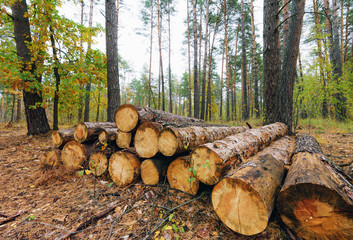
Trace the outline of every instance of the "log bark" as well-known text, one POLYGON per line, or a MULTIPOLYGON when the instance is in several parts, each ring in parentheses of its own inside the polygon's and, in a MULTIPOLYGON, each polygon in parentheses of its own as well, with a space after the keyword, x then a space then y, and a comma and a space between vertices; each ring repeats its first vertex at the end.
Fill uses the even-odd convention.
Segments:
POLYGON ((43 161, 45 165, 49 165, 53 167, 56 167, 60 165, 61 161, 61 151, 59 149, 55 148, 51 148, 44 154, 44 158, 43 161))
POLYGON ((77 170, 78 169, 86 162, 87 158, 92 150, 93 150, 93 146, 89 144, 82 144, 76 141, 70 141, 64 145, 63 149, 61 153, 61 158, 63 165, 65 169, 73 170, 77 170))
POLYGON ((163 155, 167 156, 171 156, 189 151, 191 151, 200 145, 222 139, 230 135, 246 131, 249 128, 245 127, 198 127, 176 128, 168 127, 163 129, 160 133, 158 140, 158 146, 159 150, 163 155))
POLYGON ((74 137, 76 141, 81 143, 89 141, 95 140, 97 139, 100 132, 106 128, 116 128, 116 126, 114 122, 80 122, 75 126, 74 133, 74 137))
POLYGON ((51 136, 52 138, 52 142, 54 147, 61 148, 68 142, 74 140, 74 128, 67 128, 69 129, 65 129, 57 130, 53 131, 51 136))
POLYGON ((123 132, 119 130, 117 132, 116 130, 116 135, 115 139, 116 141, 116 145, 120 148, 127 148, 131 146, 132 138, 132 133, 130 132, 123 132))
POLYGON ((173 123, 177 126, 183 126, 184 123, 193 124, 201 123, 205 123, 203 120, 192 118, 182 116, 162 111, 147 107, 136 107, 130 104, 124 104, 119 107, 115 114, 115 121, 116 125, 121 131, 125 132, 129 132, 136 128, 139 125, 146 122, 155 122, 173 124, 173 123))
POLYGON ((106 143, 115 141, 116 137, 116 133, 118 130, 118 128, 105 128, 101 130, 98 136, 98 141, 102 144, 106 144, 106 143))
POLYGON ((263 152, 257 154, 246 162, 228 173, 214 188, 212 194, 212 203, 215 211, 225 225, 234 231, 244 235, 253 235, 264 231, 268 224, 269 219, 274 208, 275 202, 285 171, 284 163, 289 161, 293 150, 294 140, 287 138, 282 138, 274 143, 263 152))
POLYGON ((109 162, 109 172, 110 176, 114 182, 118 187, 123 187, 128 185, 132 183, 137 180, 140 176, 141 170, 140 166, 141 164, 139 158, 135 155, 131 153, 127 152, 123 152, 119 151, 121 152, 116 152, 110 157, 109 162))
POLYGON ((162 180, 163 180, 166 175, 166 172, 171 160, 166 158, 155 158, 151 159, 147 159, 142 162, 141 167, 141 177, 143 181, 146 185, 155 185, 162 180))
POLYGON ((191 168, 190 160, 190 156, 183 156, 185 157, 180 157, 176 159, 172 162, 170 164, 167 171, 167 178, 170 185, 170 187, 180 190, 189 194, 194 195, 198 192, 199 186, 199 181, 195 176, 191 168))
POLYGON ((246 159, 254 155, 262 148, 270 144, 277 137, 283 136, 286 133, 287 129, 286 125, 282 123, 275 123, 268 126, 266 126, 255 129, 251 129, 245 132, 229 136, 223 139, 211 143, 207 143, 197 147, 191 154, 191 163, 197 178, 202 182, 209 185, 215 185, 220 179, 229 169, 233 165, 238 165, 246 159))
POLYGON ((317 141, 309 134, 298 135, 296 142, 296 148, 292 159, 293 163, 289 171, 279 195, 277 206, 281 217, 285 224, 303 238, 308 239, 353 239, 353 187, 351 179, 333 165, 323 153, 317 141))
POLYGON ((142 124, 141 124, 136 131, 136 133, 134 139, 134 144, 136 151, 138 155, 139 156, 143 158, 151 158, 155 156, 158 152, 158 137, 163 127, 160 123, 154 122, 146 122, 142 124))

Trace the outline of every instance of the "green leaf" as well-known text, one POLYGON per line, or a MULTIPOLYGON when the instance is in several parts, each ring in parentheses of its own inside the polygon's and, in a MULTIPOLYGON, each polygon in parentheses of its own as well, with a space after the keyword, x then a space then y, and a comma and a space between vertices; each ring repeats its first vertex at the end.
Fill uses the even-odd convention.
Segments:
POLYGON ((107 185, 110 187, 112 187, 112 186, 114 183, 115 182, 111 182, 107 185))
POLYGON ((173 213, 169 215, 168 220, 171 221, 174 216, 174 213, 173 213))
POLYGON ((175 224, 172 224, 172 227, 175 233, 177 233, 179 229, 175 224))
POLYGON ((183 227, 180 227, 181 232, 184 233, 185 233, 185 231, 183 227))
POLYGON ((80 170, 82 171, 78 171, 78 176, 82 177, 84 174, 84 170, 80 170))

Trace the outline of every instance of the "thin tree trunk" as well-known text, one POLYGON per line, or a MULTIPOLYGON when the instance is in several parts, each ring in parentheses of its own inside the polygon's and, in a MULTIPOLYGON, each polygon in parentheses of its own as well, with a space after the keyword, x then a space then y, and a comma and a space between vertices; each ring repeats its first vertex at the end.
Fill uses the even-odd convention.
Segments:
POLYGON ((234 78, 233 83, 232 90, 234 93, 234 98, 232 102, 232 112, 234 113, 235 117, 236 120, 237 116, 237 110, 236 89, 236 84, 237 66, 237 61, 238 43, 239 36, 240 24, 240 18, 238 21, 236 37, 235 45, 234 62, 234 78))
POLYGON ((164 82, 163 66, 162 49, 162 43, 161 38, 162 38, 161 34, 162 28, 162 18, 160 8, 160 2, 161 1, 157 0, 157 6, 158 24, 158 34, 159 52, 160 59, 159 62, 159 67, 161 86, 162 105, 162 111, 165 111, 165 99, 164 82))
POLYGON ((206 120, 205 111, 206 92, 206 75, 207 59, 208 45, 208 41, 209 35, 208 37, 208 32, 209 26, 208 28, 209 20, 209 0, 207 0, 206 5, 206 14, 205 33, 205 41, 204 58, 202 74, 202 90, 201 109, 201 119, 202 119, 206 120))
POLYGON ((191 117, 192 109, 192 104, 191 87, 191 62, 190 57, 191 59, 190 48, 190 25, 189 8, 189 0, 187 0, 187 25, 188 31, 187 29, 188 37, 188 91, 189 109, 188 116, 191 117))
POLYGON ((148 106, 151 107, 151 77, 152 65, 152 61, 153 43, 153 8, 153 3, 151 4, 150 21, 150 52, 149 67, 148 84, 148 106))
MULTIPOLYGON (((21 94, 18 94, 17 97, 17 110, 16 119, 16 123, 19 123, 21 120, 21 112, 22 106, 21 108, 22 103, 21 98, 21 94)), ((1 113, 0 116, 1 118, 1 113)))
POLYGON ((226 12, 227 10, 226 3, 227 5, 226 0, 223 0, 223 4, 224 24, 225 31, 224 40, 225 53, 226 67, 226 118, 228 122, 230 119, 230 95, 229 97, 230 91, 229 70, 229 66, 228 49, 228 34, 227 17, 226 12))
MULTIPOLYGON (((86 91, 85 104, 84 117, 84 121, 87 122, 89 121, 90 103, 90 99, 91 83, 91 76, 89 76, 89 81, 86 85, 86 91)), ((94 0, 90 0, 90 4, 89 21, 89 27, 91 30, 93 23, 93 12, 94 0)), ((87 55, 90 54, 91 48, 91 40, 90 38, 88 42, 87 55)), ((91 57, 89 56, 88 56, 89 58, 91 57)))
POLYGON ((168 30, 169 38, 168 36, 169 42, 169 50, 168 48, 169 54, 169 65, 168 69, 169 87, 169 112, 172 113, 173 113, 173 109, 172 92, 172 85, 171 68, 171 28, 170 24, 171 20, 171 11, 170 2, 168 2, 168 30))
POLYGON ((283 10, 282 9, 283 13, 282 17, 283 25, 283 40, 282 49, 285 49, 286 47, 287 42, 288 38, 289 24, 289 0, 283 0, 282 4, 283 10))
MULTIPOLYGON (((76 121, 80 122, 82 118, 83 112, 84 103, 84 99, 82 95, 79 96, 78 120, 76 121)), ((80 0, 81 6, 80 23, 83 27, 84 21, 84 1, 82 0, 80 0)), ((80 59, 82 63, 83 61, 83 39, 82 32, 80 32, 80 59)), ((84 92, 84 88, 83 84, 80 84, 79 88, 82 94, 84 92)))
POLYGON ((197 23, 197 15, 196 0, 193 0, 193 21, 194 41, 194 87, 194 116, 195 118, 199 118, 199 103, 200 101, 199 96, 198 75, 198 58, 197 60, 198 52, 198 47, 197 40, 198 42, 197 23))
POLYGON ((221 75, 220 79, 221 83, 220 96, 220 110, 219 117, 222 118, 223 113, 222 108, 223 110, 223 78, 224 62, 225 47, 223 44, 222 58, 221 71, 221 75))
POLYGON ((241 28, 242 34, 242 59, 241 63, 242 69, 241 79, 242 83, 242 119, 246 121, 249 117, 249 109, 247 97, 247 71, 246 46, 245 27, 245 22, 244 5, 243 0, 241 2, 241 28))
MULTIPOLYGON (((348 47, 349 39, 348 41, 349 31, 349 25, 350 27, 349 21, 350 17, 349 16, 351 11, 350 8, 350 4, 351 4, 348 0, 347 6, 346 21, 345 28, 346 26, 345 31, 345 36, 344 53, 344 61, 342 62, 346 63, 348 59, 348 47)), ((352 50, 352 55, 353 53, 353 48, 352 50)))
POLYGON ((256 118, 259 118, 260 116, 259 100, 258 81, 258 75, 257 56, 256 45, 255 32, 254 15, 254 11, 253 0, 251 0, 251 17, 252 33, 253 53, 253 71, 254 91, 254 108, 256 116, 256 118))

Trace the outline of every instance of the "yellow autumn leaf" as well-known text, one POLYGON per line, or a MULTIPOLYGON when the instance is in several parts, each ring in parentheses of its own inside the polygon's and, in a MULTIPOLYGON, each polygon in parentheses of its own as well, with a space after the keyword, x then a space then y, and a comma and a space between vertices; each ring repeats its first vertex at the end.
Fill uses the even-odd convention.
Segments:
POLYGON ((160 231, 156 231, 154 235, 155 239, 160 233, 160 231))
POLYGON ((85 174, 88 175, 92 174, 91 173, 91 171, 89 170, 85 170, 85 174))
POLYGON ((172 230, 173 229, 172 226, 168 226, 164 229, 167 230, 172 230))

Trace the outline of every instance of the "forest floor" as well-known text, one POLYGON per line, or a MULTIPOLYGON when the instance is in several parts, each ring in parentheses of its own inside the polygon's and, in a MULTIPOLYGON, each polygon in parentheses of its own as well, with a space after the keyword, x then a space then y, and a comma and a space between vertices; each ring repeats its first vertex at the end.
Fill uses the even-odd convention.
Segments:
MULTIPOLYGON (((255 236, 243 236, 233 232, 224 225, 213 210, 210 195, 211 189, 206 187, 201 188, 199 194, 193 197, 181 192, 170 189, 166 182, 155 187, 147 186, 140 181, 124 189, 111 185, 109 180, 101 178, 97 179, 90 175, 84 175, 59 169, 45 169, 40 162, 47 148, 51 146, 50 133, 39 136, 26 136, 26 128, 20 127, 4 128, 5 124, 0 126, 0 223, 9 217, 19 214, 14 220, 4 224, 0 224, 0 239, 59 239, 63 235, 74 229, 94 215, 107 209, 113 204, 118 204, 115 209, 97 221, 89 225, 74 235, 70 239, 301 239, 296 237, 281 222, 277 212, 273 213, 269 224, 265 231, 255 236)), ((353 160, 353 131, 349 130, 345 132, 311 127, 311 134, 318 140, 326 154, 336 163, 345 169, 353 160)), ((309 133, 309 129, 302 125, 299 132, 309 133)))

